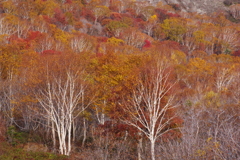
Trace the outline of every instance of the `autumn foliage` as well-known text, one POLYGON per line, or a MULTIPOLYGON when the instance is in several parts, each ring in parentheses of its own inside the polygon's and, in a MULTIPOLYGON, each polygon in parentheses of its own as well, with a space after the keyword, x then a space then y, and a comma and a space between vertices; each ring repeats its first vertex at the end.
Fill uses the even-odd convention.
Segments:
POLYGON ((20 132, 28 134, 27 142, 34 141, 34 135, 39 143, 44 143, 53 152, 72 156, 76 155, 83 159, 192 159, 236 159, 240 157, 239 149, 239 131, 240 63, 240 32, 239 21, 240 13, 239 4, 229 3, 229 11, 204 14, 183 12, 183 8, 177 4, 168 4, 159 2, 155 5, 147 2, 124 0, 93 0, 89 1, 81 0, 10 0, 1 2, 0 7, 0 120, 4 123, 0 124, 0 141, 14 142, 13 135, 5 134, 9 128, 14 127, 20 132))

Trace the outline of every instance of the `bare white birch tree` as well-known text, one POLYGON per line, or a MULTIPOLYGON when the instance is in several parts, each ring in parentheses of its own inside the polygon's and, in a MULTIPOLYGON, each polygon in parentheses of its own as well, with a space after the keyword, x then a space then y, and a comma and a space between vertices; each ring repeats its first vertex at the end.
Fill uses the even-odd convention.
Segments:
POLYGON ((70 155, 71 149, 72 133, 72 129, 74 121, 79 115, 81 113, 88 107, 89 103, 85 104, 85 95, 86 87, 83 80, 80 78, 78 73, 73 74, 68 70, 66 78, 62 79, 58 77, 53 77, 50 81, 50 79, 47 80, 47 84, 46 89, 42 90, 37 97, 39 102, 41 106, 45 112, 43 115, 46 120, 50 119, 52 126, 52 130, 53 142, 55 137, 55 132, 57 135, 59 144, 59 153, 66 155, 70 155))
POLYGON ((94 39, 89 36, 90 35, 84 34, 79 34, 75 36, 70 40, 70 46, 73 51, 78 53, 85 52, 89 52, 93 51, 94 53, 95 49, 95 43, 94 39))
POLYGON ((225 67, 221 68, 219 68, 217 73, 216 74, 216 79, 215 84, 217 92, 220 92, 224 90, 228 89, 228 88, 234 80, 235 76, 233 71, 234 69, 234 67, 229 68, 225 67))
POLYGON ((177 81, 171 81, 171 75, 172 75, 169 64, 163 60, 155 62, 157 63, 151 67, 146 71, 142 73, 141 79, 135 90, 133 90, 133 94, 127 99, 124 107, 124 111, 130 116, 123 118, 123 121, 132 126, 136 128, 141 132, 146 135, 146 137, 150 140, 151 146, 151 159, 155 160, 155 144, 157 139, 162 135, 172 129, 169 126, 171 122, 177 115, 169 114, 169 111, 177 106, 177 105, 173 103, 174 98, 174 94, 169 94, 170 90, 174 87, 177 81))

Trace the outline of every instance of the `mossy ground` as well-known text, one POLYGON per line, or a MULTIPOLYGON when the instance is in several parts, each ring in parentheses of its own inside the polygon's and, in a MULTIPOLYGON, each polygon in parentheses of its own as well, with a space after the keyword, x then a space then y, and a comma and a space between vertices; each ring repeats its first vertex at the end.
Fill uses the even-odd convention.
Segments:
POLYGON ((30 152, 24 151, 21 147, 15 146, 13 146, 6 142, 1 142, 0 145, 0 160, 67 160, 67 158, 66 156, 58 155, 52 153, 46 152, 30 152))

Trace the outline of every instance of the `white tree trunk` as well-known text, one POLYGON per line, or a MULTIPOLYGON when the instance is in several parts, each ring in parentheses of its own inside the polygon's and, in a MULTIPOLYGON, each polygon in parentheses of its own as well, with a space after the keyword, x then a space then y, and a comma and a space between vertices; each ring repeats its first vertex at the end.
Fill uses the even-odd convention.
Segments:
MULTIPOLYGON (((46 113, 43 113, 45 118, 49 118, 52 124, 52 135, 54 139, 55 135, 55 131, 57 132, 59 144, 59 153, 66 155, 70 155, 71 150, 72 146, 71 147, 72 128, 74 121, 81 112, 84 111, 89 104, 87 105, 84 104, 84 94, 85 88, 82 84, 78 84, 76 80, 77 80, 78 76, 74 75, 69 72, 65 80, 58 79, 54 77, 53 81, 47 83, 47 88, 45 91, 41 91, 38 100, 41 105, 46 113), (74 113, 78 113, 78 114, 74 116, 74 113)), ((56 142, 54 141, 54 146, 56 142)))
POLYGON ((125 112, 129 114, 129 115, 126 119, 122 119, 124 122, 134 127, 144 134, 149 140, 151 144, 151 159, 155 160, 155 143, 158 137, 162 135, 170 130, 169 125, 173 118, 177 117, 174 115, 168 114, 168 110, 175 108, 178 105, 173 103, 174 95, 169 93, 173 86, 176 84, 177 80, 169 78, 171 74, 169 68, 170 67, 168 62, 163 60, 161 61, 157 59, 153 61, 153 65, 142 73, 140 82, 138 86, 133 91, 131 98, 125 100, 125 104, 122 105, 125 112))
POLYGON ((155 160, 155 140, 151 139, 150 142, 151 140, 151 160, 155 160))
POLYGON ((87 130, 86 125, 86 120, 84 117, 83 122, 83 134, 82 147, 84 147, 86 139, 87 130))

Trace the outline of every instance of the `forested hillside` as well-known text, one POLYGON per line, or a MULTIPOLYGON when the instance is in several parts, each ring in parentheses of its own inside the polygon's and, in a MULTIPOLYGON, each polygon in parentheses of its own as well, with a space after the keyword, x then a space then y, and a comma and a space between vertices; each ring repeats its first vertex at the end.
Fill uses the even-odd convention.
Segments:
POLYGON ((196 1, 160 1, 103 0, 1 0, 0 7, 0 143, 15 148, 23 148, 25 151, 12 150, 0 145, 0 159, 60 159, 51 153, 67 156, 61 158, 85 160, 188 160, 192 159, 197 160, 215 159, 220 160, 237 160, 240 156, 240 14, 240 6, 239 1, 230 0, 220 1, 208 1, 204 3, 196 1), (46 152, 36 158, 35 150, 46 152), (222 6, 215 10, 210 8, 217 5, 222 6))

